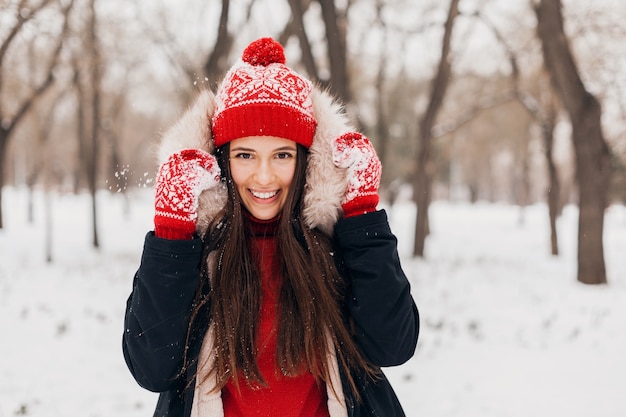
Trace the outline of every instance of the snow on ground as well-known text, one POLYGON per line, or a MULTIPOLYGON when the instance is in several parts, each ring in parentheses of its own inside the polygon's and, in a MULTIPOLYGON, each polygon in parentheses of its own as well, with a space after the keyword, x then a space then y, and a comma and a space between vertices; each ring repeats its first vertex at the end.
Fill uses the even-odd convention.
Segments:
MULTIPOLYGON (((417 355, 405 365, 386 370, 409 417, 556 417, 622 417, 626 415, 626 213, 623 206, 611 206, 606 215, 605 246, 609 285, 592 287, 576 283, 576 209, 568 206, 558 222, 561 257, 549 256, 549 233, 546 208, 541 204, 523 209, 506 205, 435 203, 431 209, 431 230, 425 260, 411 259, 414 207, 406 202, 395 205, 389 214, 421 314, 422 326, 417 355)), ((121 337, 124 306, 139 259, 144 235, 152 223, 152 192, 143 189, 131 195, 128 206, 122 194, 99 194, 100 251, 91 249, 89 202, 86 196, 59 195, 51 198, 53 210, 54 263, 45 263, 45 232, 42 194, 35 195, 35 223, 28 224, 26 192, 4 189, 5 228, 0 233, 0 417, 20 415, 54 417, 135 417, 152 415, 156 396, 138 387, 126 369, 121 352, 121 337)))

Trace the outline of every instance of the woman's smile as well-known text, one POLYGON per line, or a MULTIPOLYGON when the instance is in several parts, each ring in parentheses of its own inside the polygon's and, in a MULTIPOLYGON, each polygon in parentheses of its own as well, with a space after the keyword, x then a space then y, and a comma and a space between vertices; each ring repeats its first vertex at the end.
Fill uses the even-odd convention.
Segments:
POLYGON ((270 192, 262 192, 258 191, 250 190, 253 196, 259 199, 263 200, 267 200, 275 196, 279 193, 279 190, 274 191, 270 192))

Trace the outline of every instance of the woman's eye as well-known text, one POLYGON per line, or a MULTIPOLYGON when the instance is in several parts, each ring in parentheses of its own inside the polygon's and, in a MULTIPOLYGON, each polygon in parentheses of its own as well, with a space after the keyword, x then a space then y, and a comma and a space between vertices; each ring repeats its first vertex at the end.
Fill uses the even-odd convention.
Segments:
POLYGON ((236 158, 243 159, 251 159, 252 157, 253 156, 249 153, 241 152, 235 155, 236 158))
POLYGON ((291 153, 287 152, 280 152, 282 153, 278 153, 277 156, 278 159, 287 159, 293 157, 293 155, 291 153))

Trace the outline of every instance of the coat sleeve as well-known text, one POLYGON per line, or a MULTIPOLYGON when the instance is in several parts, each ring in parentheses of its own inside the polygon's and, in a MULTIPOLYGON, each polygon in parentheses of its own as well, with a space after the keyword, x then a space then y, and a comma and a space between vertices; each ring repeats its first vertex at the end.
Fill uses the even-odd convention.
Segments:
POLYGON ((412 357, 416 347, 419 330, 419 317, 417 308, 411 295, 410 285, 402 269, 397 249, 397 240, 390 230, 385 210, 339 220, 335 228, 335 233, 344 265, 350 278, 350 288, 347 301, 347 306, 355 327, 355 341, 366 357, 374 365, 384 367, 402 364, 412 357))
POLYGON ((182 367, 190 314, 195 293, 200 277, 199 267, 202 253, 202 245, 199 239, 180 241, 157 238, 151 231, 146 237, 140 266, 134 277, 132 293, 128 299, 125 316, 125 327, 123 335, 123 353, 128 367, 138 384, 151 391, 160 392, 180 387, 182 380, 177 380, 182 367))

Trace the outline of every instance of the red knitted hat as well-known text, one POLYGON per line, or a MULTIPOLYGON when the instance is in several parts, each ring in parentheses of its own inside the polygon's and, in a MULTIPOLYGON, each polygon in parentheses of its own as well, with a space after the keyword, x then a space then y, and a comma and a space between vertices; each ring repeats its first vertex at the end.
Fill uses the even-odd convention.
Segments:
POLYGON ((312 143, 317 122, 314 117, 311 97, 312 83, 287 67, 283 47, 271 38, 261 38, 251 43, 243 52, 242 61, 231 68, 218 89, 216 96, 216 109, 212 119, 212 130, 215 143, 218 147, 234 139, 251 136, 274 136, 292 140, 309 148, 312 143))

